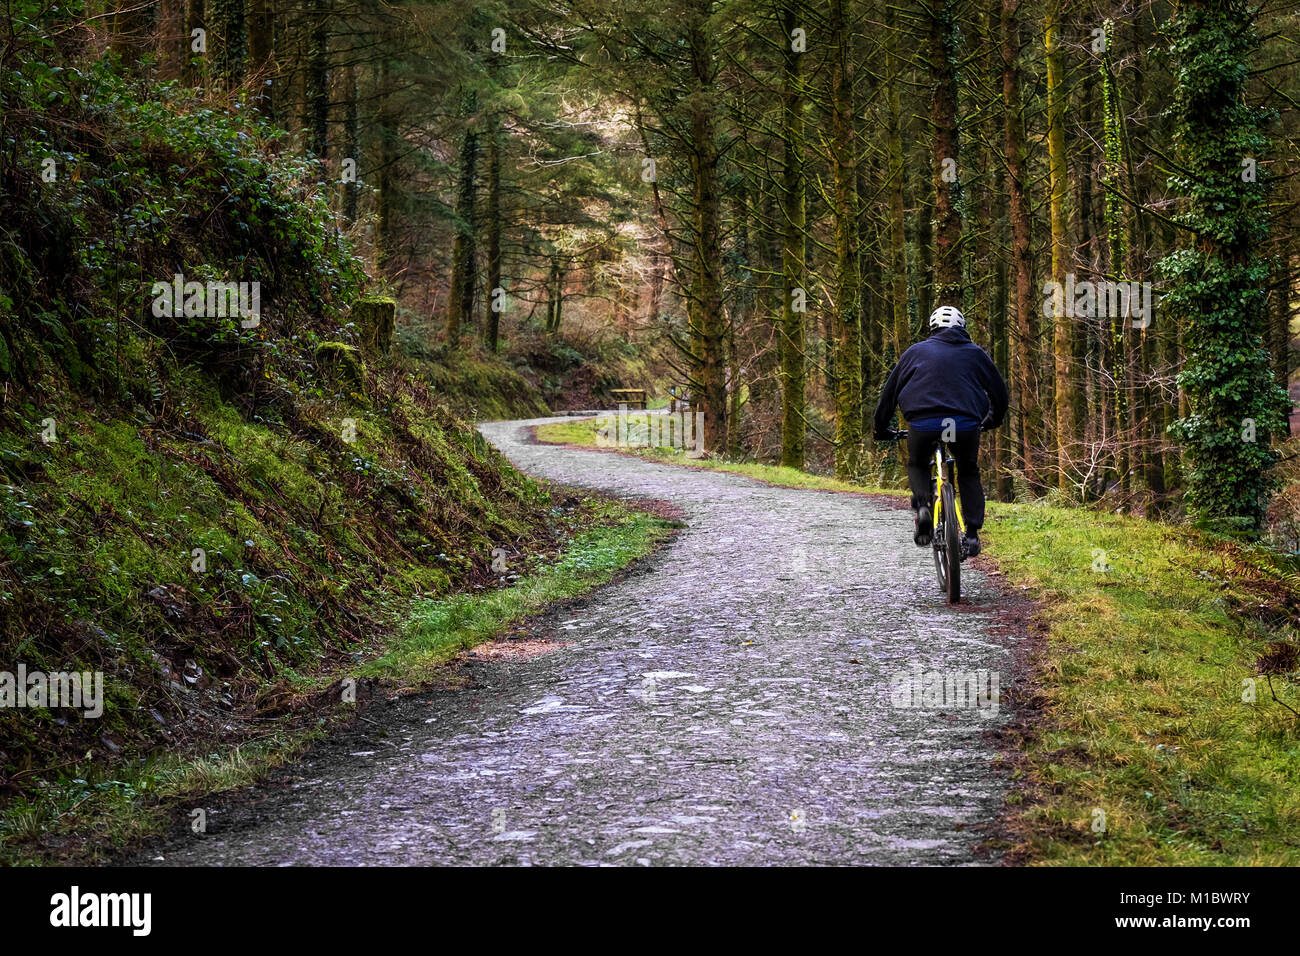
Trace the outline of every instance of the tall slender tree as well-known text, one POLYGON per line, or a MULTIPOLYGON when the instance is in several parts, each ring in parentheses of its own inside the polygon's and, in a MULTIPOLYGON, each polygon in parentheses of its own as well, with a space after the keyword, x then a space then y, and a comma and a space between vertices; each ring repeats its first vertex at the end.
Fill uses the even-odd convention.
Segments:
POLYGON ((853 79, 850 58, 852 28, 847 11, 848 0, 830 0, 828 25, 834 46, 830 69, 832 146, 834 170, 835 266, 836 285, 834 306, 837 380, 836 405, 837 424, 835 461, 837 475, 847 478, 857 475, 861 464, 862 428, 861 327, 859 297, 858 224, 856 182, 856 147, 853 124, 853 79))
POLYGON ((803 53, 795 39, 795 30, 800 27, 803 0, 781 0, 780 19, 783 34, 782 51, 782 137, 783 153, 781 210, 782 216, 782 314, 780 331, 783 402, 781 464, 787 467, 803 468, 805 460, 805 401, 806 395, 805 312, 808 295, 805 276, 806 256, 806 190, 804 168, 804 95, 800 73, 800 64, 803 53))
MULTIPOLYGON (((1065 140, 1065 118, 1068 95, 1061 45, 1062 15, 1062 0, 1048 0, 1046 8, 1044 42, 1047 78, 1047 130, 1052 280, 1064 287, 1071 260, 1069 248, 1067 199, 1069 184, 1065 140)), ((1071 488, 1071 457, 1074 435, 1072 387, 1073 321, 1067 310, 1061 309, 1053 320, 1053 399, 1056 455, 1055 468, 1058 487, 1064 492, 1071 488)))

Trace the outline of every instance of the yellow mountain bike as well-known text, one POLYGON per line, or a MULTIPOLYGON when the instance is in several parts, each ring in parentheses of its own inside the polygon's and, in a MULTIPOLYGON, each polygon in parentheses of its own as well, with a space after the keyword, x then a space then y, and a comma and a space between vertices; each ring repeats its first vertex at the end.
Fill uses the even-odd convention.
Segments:
MULTIPOLYGON (((962 563, 968 555, 965 543, 966 531, 958 497, 955 473, 955 459, 949 443, 940 440, 930 465, 933 515, 932 549, 939 586, 945 591, 949 604, 959 604, 961 593, 960 572, 962 563)), ((893 437, 904 440, 908 437, 908 431, 893 431, 893 437)))

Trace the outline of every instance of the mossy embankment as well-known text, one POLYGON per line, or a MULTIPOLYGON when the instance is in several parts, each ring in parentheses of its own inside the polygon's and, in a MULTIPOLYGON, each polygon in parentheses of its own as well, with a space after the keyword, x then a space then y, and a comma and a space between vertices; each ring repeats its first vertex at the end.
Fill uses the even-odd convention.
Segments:
MULTIPOLYGON (((1296 630, 1300 617, 1300 559, 1187 527, 1090 509, 990 502, 982 559, 1003 595, 1028 595, 1036 604, 1030 622, 1040 638, 1031 662, 1032 690, 1013 701, 1020 718, 1001 738, 1012 783, 995 845, 1015 863, 1067 865, 1300 865, 1300 795, 1293 783, 1300 775, 1300 654, 1296 630)), ((731 471, 770 483, 837 492, 902 494, 761 464, 685 459, 680 450, 642 449, 631 452, 660 461, 731 471)), ((590 419, 538 427, 539 441, 594 446, 597 425, 590 419)), ((989 609, 1010 603, 996 598, 989 609)))
MULTIPOLYGON (((0 671, 102 673, 102 715, 49 705, 0 708, 0 835, 5 860, 76 857, 137 836, 152 824, 130 810, 244 780, 290 755, 319 718, 338 712, 343 682, 380 657, 383 674, 417 682, 444 656, 482 633, 420 642, 438 608, 461 592, 489 593, 519 585, 602 532, 601 555, 624 563, 653 545, 666 529, 605 500, 540 485, 517 472, 453 411, 417 362, 378 345, 353 306, 381 295, 334 224, 319 166, 279 148, 283 134, 241 109, 226 109, 175 91, 142 95, 106 69, 55 72, 40 63, 3 81, 5 126, 14 137, 2 175, 8 232, 0 254, 0 671), (256 283, 257 310, 214 309, 211 288, 256 283), (159 302, 179 275, 185 301, 159 302)), ((546 594, 593 586, 602 578, 559 565, 565 584, 546 594)))
POLYGON ((524 419, 549 416, 553 410, 611 408, 616 406, 611 390, 619 388, 644 388, 653 395, 666 390, 667 370, 649 346, 623 341, 600 341, 575 332, 546 333, 529 327, 512 327, 496 355, 467 340, 454 352, 436 339, 440 333, 431 318, 402 313, 394 348, 400 362, 427 381, 439 397, 459 416, 471 421, 524 419))
POLYGON ((431 323, 404 314, 394 344, 396 359, 413 373, 425 380, 436 395, 459 417, 468 421, 512 420, 547 416, 550 412, 542 391, 503 355, 490 355, 474 345, 452 351, 432 343, 431 323))

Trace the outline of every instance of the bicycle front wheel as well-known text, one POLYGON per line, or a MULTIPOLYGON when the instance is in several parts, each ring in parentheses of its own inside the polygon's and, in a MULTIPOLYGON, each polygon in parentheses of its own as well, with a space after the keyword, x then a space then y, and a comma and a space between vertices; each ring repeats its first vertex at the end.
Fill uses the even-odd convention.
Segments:
POLYGON ((949 604, 959 604, 961 594, 960 571, 962 552, 961 532, 956 516, 955 492, 951 483, 945 483, 943 487, 942 500, 942 508, 944 515, 944 557, 946 565, 945 586, 949 604))

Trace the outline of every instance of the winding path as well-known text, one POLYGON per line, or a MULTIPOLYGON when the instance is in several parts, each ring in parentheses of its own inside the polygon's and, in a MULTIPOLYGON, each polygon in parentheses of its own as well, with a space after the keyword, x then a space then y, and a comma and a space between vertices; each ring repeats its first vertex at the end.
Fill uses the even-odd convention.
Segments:
POLYGON ((935 582, 929 552, 912 545, 910 514, 868 498, 770 487, 738 476, 655 464, 625 456, 528 443, 524 428, 544 420, 481 425, 484 435, 527 472, 569 484, 672 501, 685 512, 688 528, 660 554, 578 606, 543 620, 558 648, 541 656, 474 662, 469 687, 413 697, 386 715, 387 733, 347 752, 314 752, 254 806, 212 818, 206 835, 181 840, 161 851, 166 864, 964 864, 989 862, 973 848, 1000 805, 1006 782, 995 769, 988 731, 1009 717, 1005 707, 918 708, 890 697, 898 671, 995 672, 1004 693, 1011 681, 1011 646, 1022 638, 995 620, 996 597, 976 570, 962 580, 971 606, 950 610, 935 582))

